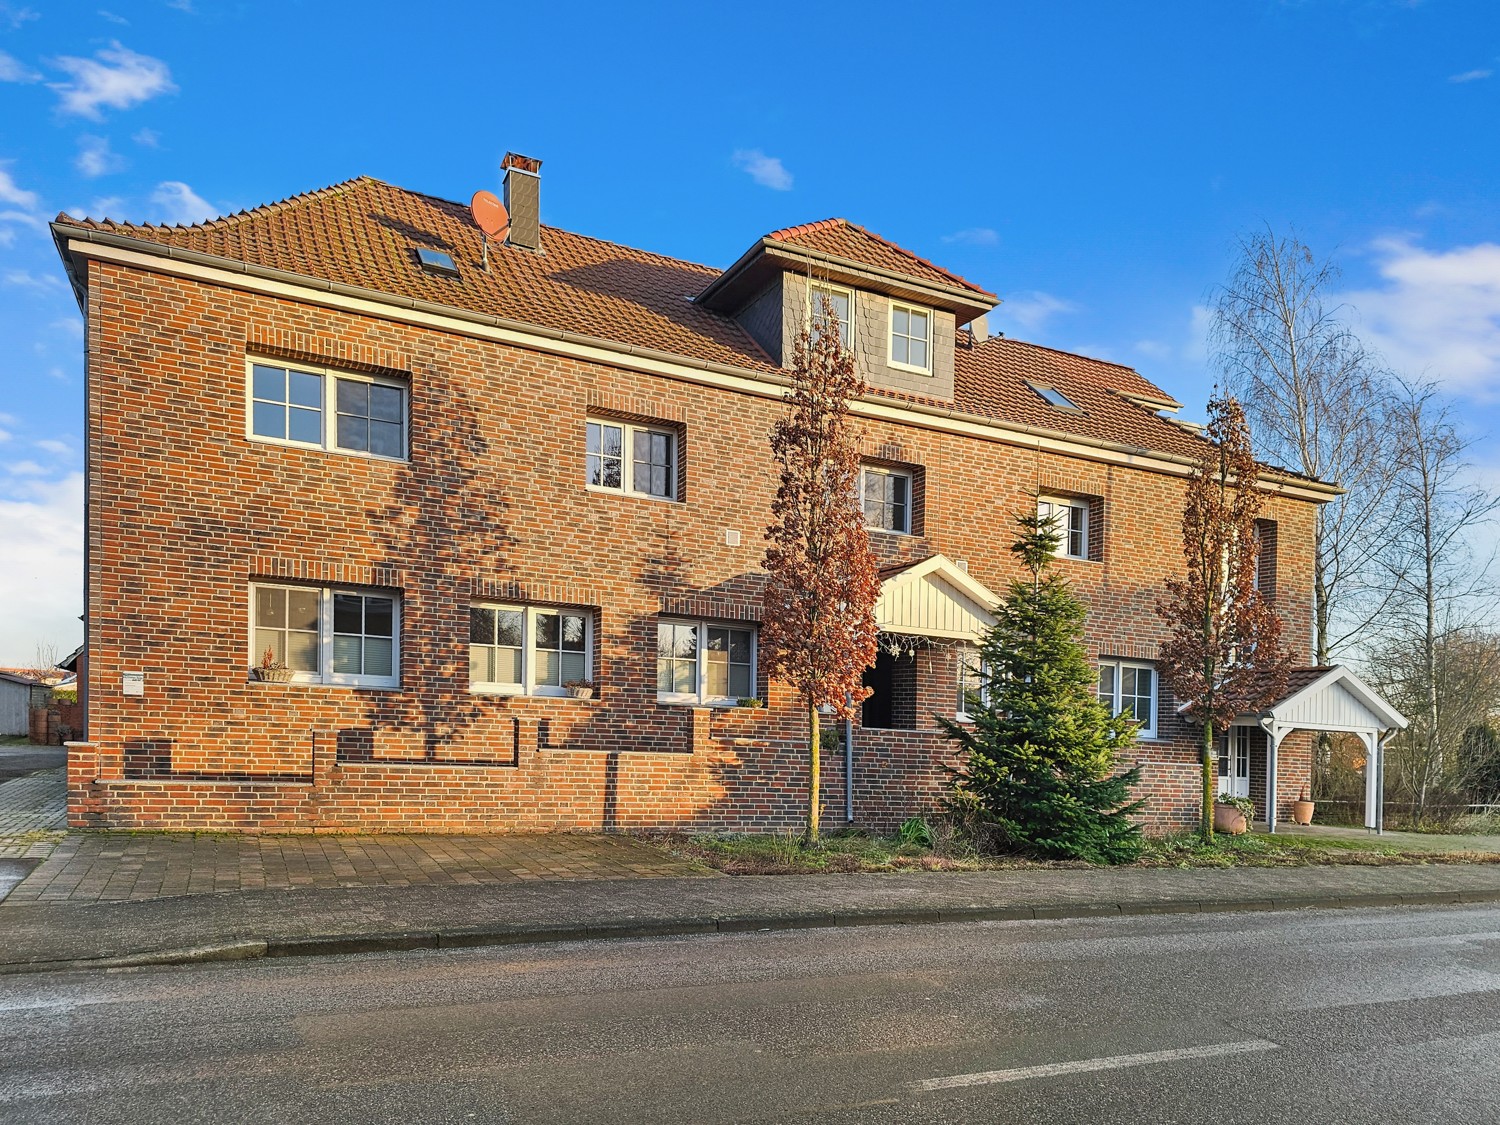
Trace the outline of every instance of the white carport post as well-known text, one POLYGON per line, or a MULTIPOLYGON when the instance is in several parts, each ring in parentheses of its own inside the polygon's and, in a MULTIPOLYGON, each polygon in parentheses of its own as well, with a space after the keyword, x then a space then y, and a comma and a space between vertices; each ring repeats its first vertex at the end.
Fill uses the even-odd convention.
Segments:
POLYGON ((1378 731, 1371 730, 1359 732, 1367 753, 1366 763, 1364 825, 1368 830, 1379 831, 1381 815, 1382 792, 1383 788, 1381 775, 1382 740, 1378 731))
POLYGON ((1274 834, 1276 830, 1277 784, 1277 759, 1280 743, 1292 728, 1279 725, 1271 716, 1260 719, 1260 724, 1267 738, 1266 773, 1266 817, 1268 833, 1274 834))

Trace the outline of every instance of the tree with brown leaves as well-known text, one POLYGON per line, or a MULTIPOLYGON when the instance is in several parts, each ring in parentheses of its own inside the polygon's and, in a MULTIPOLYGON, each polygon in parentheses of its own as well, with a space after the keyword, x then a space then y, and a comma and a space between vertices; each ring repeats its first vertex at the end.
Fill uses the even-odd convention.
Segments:
POLYGON ((875 660, 877 631, 873 612, 880 586, 858 495, 860 462, 848 404, 866 390, 849 353, 841 344, 837 315, 826 297, 815 329, 804 328, 796 339, 787 414, 774 428, 770 443, 781 473, 763 563, 769 574, 761 632, 761 654, 769 673, 791 684, 800 695, 809 719, 809 780, 807 838, 818 839, 820 818, 820 708, 831 708, 834 715, 847 718, 869 693, 862 683, 863 672, 875 660))
POLYGON ((1201 835, 1211 841, 1217 770, 1215 741, 1241 713, 1259 710, 1279 696, 1285 687, 1291 659, 1280 643, 1281 621, 1256 589, 1257 520, 1263 499, 1257 485, 1259 472, 1243 410, 1233 397, 1216 395, 1210 401, 1206 438, 1188 487, 1183 522, 1183 547, 1187 578, 1167 581, 1168 597, 1156 607, 1171 630, 1159 653, 1163 672, 1187 717, 1203 727, 1201 835))

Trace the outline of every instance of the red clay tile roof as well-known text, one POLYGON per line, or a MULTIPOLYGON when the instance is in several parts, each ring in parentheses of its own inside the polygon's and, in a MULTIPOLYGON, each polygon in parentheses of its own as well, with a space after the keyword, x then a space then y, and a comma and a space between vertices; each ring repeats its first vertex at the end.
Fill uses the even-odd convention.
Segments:
MULTIPOLYGON (((489 274, 481 269, 481 235, 465 206, 363 177, 195 226, 156 226, 58 217, 59 225, 108 232, 250 264, 695 359, 768 373, 781 371, 737 322, 692 300, 720 271, 545 226, 541 254, 492 244, 489 274), (428 273, 417 264, 418 247, 447 251, 460 270, 457 278, 428 273)), ((1121 396, 1169 397, 1130 368, 999 337, 972 348, 961 332, 955 358, 955 402, 899 395, 892 397, 1060 433, 1190 457, 1201 447, 1201 439, 1121 396), (1026 384, 1027 380, 1055 386, 1083 410, 1077 413, 1051 407, 1026 384)), ((770 237, 974 291, 979 288, 842 219, 776 231, 770 237)))
POLYGON ((766 238, 818 251, 857 263, 920 278, 946 286, 956 286, 995 300, 993 294, 955 274, 846 219, 832 218, 771 232, 766 238))

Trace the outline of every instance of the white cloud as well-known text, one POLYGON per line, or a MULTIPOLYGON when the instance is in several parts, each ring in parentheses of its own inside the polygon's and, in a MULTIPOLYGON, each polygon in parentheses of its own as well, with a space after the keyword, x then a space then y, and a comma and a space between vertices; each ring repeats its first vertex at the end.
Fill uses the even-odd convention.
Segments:
POLYGON ((1008 330, 1017 329, 1024 334, 1040 332, 1053 317, 1078 311, 1076 305, 1062 298, 1040 291, 1029 291, 1006 298, 997 311, 996 317, 1008 330))
POLYGON ((61 280, 50 274, 33 274, 28 271, 19 269, 11 269, 0 275, 0 282, 9 286, 42 290, 54 289, 61 286, 61 280))
POLYGON ((13 435, 10 431, 2 428, 0 428, 0 445, 11 440, 13 435))
POLYGON ((216 216, 218 212, 212 205, 196 194, 188 184, 178 181, 167 181, 158 185, 150 200, 158 209, 163 221, 170 224, 177 223, 190 225, 216 216))
POLYGON ((106 21, 120 25, 129 25, 129 19, 107 10, 100 9, 97 14, 106 21))
POLYGON ((32 442, 35 447, 59 456, 71 453, 71 448, 67 443, 52 439, 43 439, 32 442))
POLYGON ((155 148, 159 147, 160 137, 156 131, 149 128, 142 128, 133 134, 131 139, 137 144, 143 147, 155 148))
POLYGON ((961 230, 942 236, 941 241, 946 244, 956 244, 978 246, 993 246, 998 244, 999 238, 998 233, 991 228, 975 227, 961 230))
POLYGON ((39 73, 26 66, 18 60, 4 51, 0 51, 0 82, 28 83, 37 81, 42 77, 39 73))
POLYGON ((83 474, 74 473, 61 479, 14 479, 0 494, 0 539, 7 547, 0 555, 0 588, 6 591, 6 612, 0 615, 0 663, 19 663, 29 659, 38 641, 50 641, 66 652, 81 640, 81 626, 76 617, 82 612, 83 558, 83 474))
POLYGON ((0 20, 8 24, 12 30, 20 29, 26 22, 40 20, 40 13, 28 7, 17 8, 7 3, 0 3, 0 20))
POLYGON ((1500 395, 1500 244, 1482 243, 1439 251, 1423 249, 1406 236, 1381 240, 1372 247, 1381 281, 1380 286, 1342 294, 1340 298, 1358 311, 1360 336, 1379 351, 1396 370, 1409 376, 1443 380, 1450 389, 1490 400, 1500 395))
POLYGON ((115 40, 110 47, 99 51, 93 59, 68 56, 55 60, 55 66, 73 76, 71 82, 48 84, 61 97, 61 111, 96 120, 102 119, 101 107, 125 109, 160 95, 177 91, 166 64, 160 60, 131 51, 115 40))
MULTIPOLYGON (((47 227, 46 222, 38 215, 26 212, 10 210, 0 210, 0 223, 12 222, 24 224, 38 231, 44 231, 47 227)), ((7 243, 12 240, 7 237, 7 243)))
POLYGON ((17 462, 0 464, 0 471, 16 477, 28 477, 45 475, 46 471, 41 465, 34 461, 28 459, 17 462))
POLYGON ((53 330, 74 339, 82 339, 84 328, 82 319, 78 317, 65 317, 51 322, 50 326, 53 330))
POLYGON ((1480 68, 1452 75, 1447 80, 1452 83, 1466 83, 1486 79, 1492 76, 1493 70, 1480 68))
POLYGON ((1151 359, 1163 360, 1171 358, 1174 353, 1173 347, 1169 344, 1154 339, 1145 339, 1134 342, 1133 349, 1137 352, 1151 359))
POLYGON ((166 0, 167 7, 180 11, 187 14, 195 14, 195 10, 193 5, 192 0, 166 0))
POLYGON ((38 203, 38 195, 33 191, 25 190, 19 187, 4 166, 0 164, 0 203, 12 204, 18 207, 30 209, 36 207, 38 203))
POLYGON ((79 139, 80 150, 75 160, 75 167, 83 176, 93 178, 118 171, 124 167, 124 160, 111 149, 108 138, 86 135, 79 139))
POLYGON ((753 180, 762 186, 780 191, 792 190, 793 176, 783 165, 779 158, 769 156, 757 149, 735 151, 732 158, 735 165, 750 175, 753 180))

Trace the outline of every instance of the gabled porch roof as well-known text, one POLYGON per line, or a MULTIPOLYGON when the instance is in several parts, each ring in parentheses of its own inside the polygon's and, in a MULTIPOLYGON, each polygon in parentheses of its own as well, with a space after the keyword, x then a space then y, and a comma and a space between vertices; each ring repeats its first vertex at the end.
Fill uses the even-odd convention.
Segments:
POLYGON ((944 554, 936 554, 918 562, 881 570, 882 585, 875 609, 877 625, 881 632, 978 642, 981 633, 996 623, 992 611, 1000 598, 944 554))

